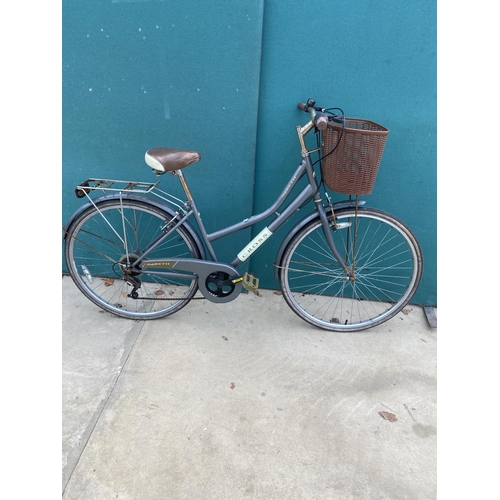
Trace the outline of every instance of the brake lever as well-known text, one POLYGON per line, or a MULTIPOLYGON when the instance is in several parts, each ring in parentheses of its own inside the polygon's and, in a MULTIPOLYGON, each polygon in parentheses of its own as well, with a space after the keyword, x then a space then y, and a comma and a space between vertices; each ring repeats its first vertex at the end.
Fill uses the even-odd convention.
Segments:
POLYGON ((344 122, 344 115, 332 115, 328 117, 328 120, 331 121, 341 124, 345 123, 344 122))

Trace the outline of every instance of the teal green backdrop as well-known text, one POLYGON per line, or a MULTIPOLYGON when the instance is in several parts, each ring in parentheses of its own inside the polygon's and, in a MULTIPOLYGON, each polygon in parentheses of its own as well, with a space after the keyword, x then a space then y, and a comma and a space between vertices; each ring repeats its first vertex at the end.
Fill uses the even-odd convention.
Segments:
MULTIPOLYGON (((421 243, 425 260, 424 277, 414 300, 418 304, 436 305, 436 1, 428 0, 410 3, 394 0, 314 0, 238 0, 187 0, 183 2, 152 0, 63 0, 63 222, 82 204, 73 194, 74 186, 89 177, 135 180, 156 180, 143 160, 146 149, 161 146, 199 150, 203 160, 184 170, 209 231, 234 223, 266 208, 279 194, 282 186, 301 160, 294 126, 305 123, 307 116, 296 108, 297 103, 313 96, 319 105, 341 107, 347 116, 370 119, 391 129, 375 187, 366 203, 393 213, 409 224, 421 243)), ((279 243, 291 221, 251 258, 249 267, 261 279, 261 287, 277 288, 272 267, 279 243)), ((257 226, 215 243, 220 259, 229 261, 263 226, 257 226)), ((161 187, 180 195, 176 178, 165 175, 161 187)))

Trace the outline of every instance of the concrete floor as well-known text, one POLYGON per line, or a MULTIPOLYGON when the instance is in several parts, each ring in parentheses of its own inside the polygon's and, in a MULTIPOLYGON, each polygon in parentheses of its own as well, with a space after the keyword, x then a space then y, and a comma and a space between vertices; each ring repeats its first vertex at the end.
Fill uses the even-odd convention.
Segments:
POLYGON ((195 301, 170 318, 147 322, 126 321, 103 312, 79 293, 69 277, 63 277, 63 379, 62 480, 63 500, 249 499, 404 499, 427 500, 436 498, 436 355, 437 330, 429 326, 422 308, 414 305, 382 326, 360 333, 333 333, 317 329, 300 320, 274 291, 260 290, 261 296, 245 293, 229 304, 216 305, 206 301, 195 301))

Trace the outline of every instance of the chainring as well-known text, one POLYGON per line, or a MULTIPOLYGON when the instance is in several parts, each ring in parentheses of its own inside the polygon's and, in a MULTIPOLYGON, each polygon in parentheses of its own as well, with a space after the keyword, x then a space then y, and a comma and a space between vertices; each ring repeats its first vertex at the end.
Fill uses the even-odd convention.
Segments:
POLYGON ((230 278, 229 274, 222 271, 217 271, 212 273, 206 278, 205 283, 206 287, 211 294, 217 297, 226 297, 232 294, 235 288, 235 284, 233 282, 230 278))

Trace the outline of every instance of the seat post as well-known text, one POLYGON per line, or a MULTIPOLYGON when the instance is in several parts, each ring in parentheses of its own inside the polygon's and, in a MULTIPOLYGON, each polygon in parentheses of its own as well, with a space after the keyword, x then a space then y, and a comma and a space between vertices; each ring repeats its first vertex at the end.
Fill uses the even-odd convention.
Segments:
POLYGON ((193 198, 186 180, 181 170, 176 170, 175 173, 178 177, 184 191, 186 195, 188 201, 192 201, 194 199, 193 198))

